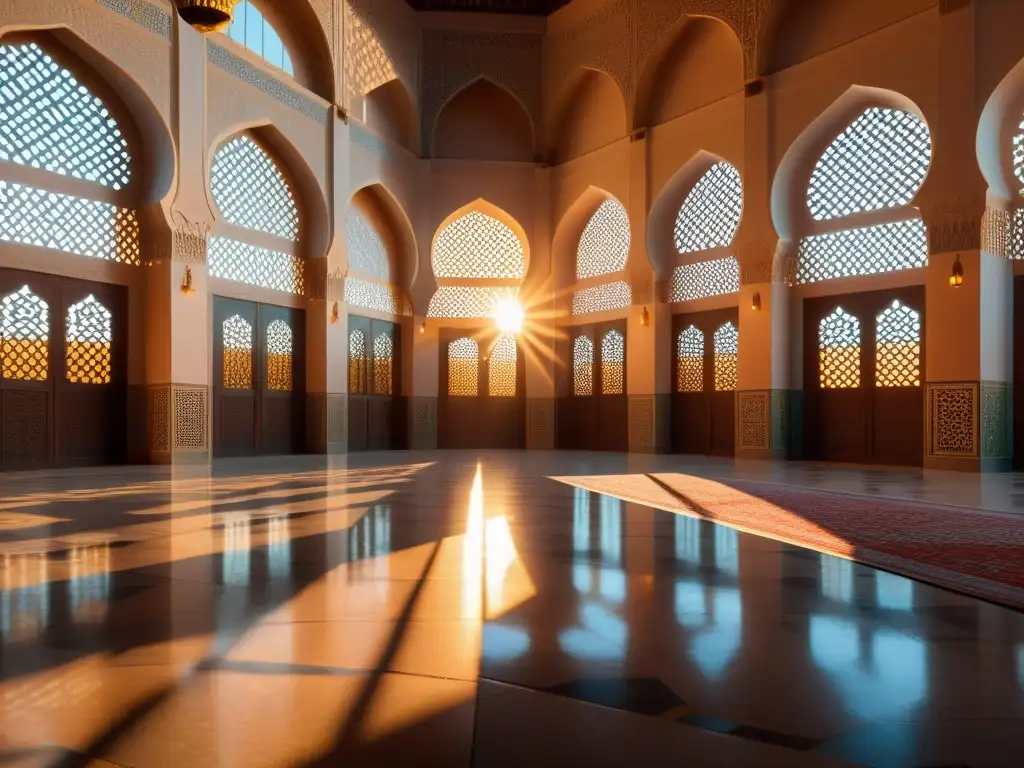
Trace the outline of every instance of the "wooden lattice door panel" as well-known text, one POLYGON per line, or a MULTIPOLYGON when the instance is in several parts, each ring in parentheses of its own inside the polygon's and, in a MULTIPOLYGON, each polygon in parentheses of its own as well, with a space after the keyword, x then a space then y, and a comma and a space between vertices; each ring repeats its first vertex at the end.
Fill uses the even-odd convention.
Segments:
POLYGON ((304 384, 305 362, 304 356, 305 340, 304 313, 298 310, 268 305, 259 305, 259 364, 257 377, 260 387, 259 426, 260 452, 265 455, 294 454, 302 449, 305 382, 304 384))
POLYGON ((348 329, 349 451, 397 449, 403 444, 399 432, 401 421, 401 340, 400 327, 394 323, 357 316, 349 316, 348 329))
POLYGON ((213 329, 214 345, 214 451, 216 456, 254 456, 259 450, 258 429, 257 365, 260 359, 258 344, 258 306, 254 303, 215 297, 213 329))
POLYGON ((628 451, 629 439, 627 385, 627 341, 626 320, 621 320, 594 326, 595 351, 597 359, 595 375, 596 432, 595 449, 621 452, 628 451))

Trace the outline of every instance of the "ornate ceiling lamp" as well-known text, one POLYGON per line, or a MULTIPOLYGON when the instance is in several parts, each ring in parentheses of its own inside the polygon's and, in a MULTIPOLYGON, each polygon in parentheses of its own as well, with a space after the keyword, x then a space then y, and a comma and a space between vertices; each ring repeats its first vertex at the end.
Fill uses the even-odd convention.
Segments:
POLYGON ((173 0, 175 6, 182 19, 197 30, 203 33, 219 31, 230 25, 233 19, 233 9, 240 0, 173 0))

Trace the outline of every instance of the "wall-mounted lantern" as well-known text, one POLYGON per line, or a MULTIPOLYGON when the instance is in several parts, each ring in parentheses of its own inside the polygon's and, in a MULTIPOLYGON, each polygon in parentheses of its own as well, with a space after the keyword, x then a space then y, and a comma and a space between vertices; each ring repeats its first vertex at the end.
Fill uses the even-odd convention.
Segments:
POLYGON ((234 6, 241 0, 174 0, 174 4, 181 18, 187 23, 201 33, 215 32, 224 29, 232 23, 234 6))
POLYGON ((964 276, 963 266, 958 253, 957 255, 952 268, 952 272, 949 279, 950 286, 954 288, 962 287, 964 276))
POLYGON ((330 319, 330 324, 336 324, 339 320, 339 305, 336 300, 333 304, 332 311, 330 319))
POLYGON ((426 328, 425 320, 422 320, 419 326, 419 333, 421 334, 425 334, 426 328))
POLYGON ((184 274, 181 285, 181 291, 186 294, 190 294, 195 292, 195 288, 193 282, 193 278, 190 266, 186 265, 184 274))
POLYGON ((648 327, 650 324, 650 314, 648 309, 645 305, 639 315, 640 319, 640 322, 643 327, 648 327))
POLYGON ((751 303, 751 307, 753 311, 760 311, 762 307, 761 297, 759 292, 753 292, 751 303))

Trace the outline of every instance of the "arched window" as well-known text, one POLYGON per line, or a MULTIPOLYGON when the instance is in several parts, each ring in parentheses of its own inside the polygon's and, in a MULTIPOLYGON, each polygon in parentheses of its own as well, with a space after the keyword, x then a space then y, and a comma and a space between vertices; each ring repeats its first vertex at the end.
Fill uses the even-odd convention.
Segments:
POLYGON ((602 339, 601 356, 601 390, 603 395, 615 395, 624 394, 625 388, 625 340, 622 334, 615 330, 609 330, 602 339))
POLYGON ((685 301, 739 292, 739 264, 732 255, 721 255, 721 250, 731 247, 740 222, 742 210, 742 182, 738 169, 726 162, 719 162, 709 168, 691 189, 677 215, 673 235, 676 252, 687 261, 674 268, 670 285, 670 301, 685 301))
POLYGON ((367 377, 368 355, 366 337, 363 331, 358 329, 352 329, 349 335, 349 394, 367 394, 367 377))
POLYGON ((510 334, 501 335, 492 348, 488 361, 488 394, 493 397, 516 397, 518 351, 515 336, 510 334))
POLYGON ((230 389, 253 390, 253 327, 239 315, 233 315, 223 322, 223 386, 230 389))
POLYGON ((714 333, 714 357, 715 391, 732 391, 737 388, 738 336, 738 329, 730 322, 726 322, 714 333))
MULTIPOLYGON (((577 247, 576 280, 589 280, 623 272, 627 263, 631 237, 628 215, 621 203, 613 198, 607 198, 596 210, 584 228, 577 247)), ((628 283, 620 279, 586 287, 575 291, 572 296, 572 315, 580 315, 628 307, 632 304, 632 293, 628 283)))
MULTIPOLYGON (((1018 196, 1024 196, 1024 120, 1022 120, 1013 139, 1013 166, 1015 176, 1020 184, 1018 191, 1018 196)), ((1014 211, 1011 244, 1012 255, 1014 259, 1024 259, 1024 202, 1018 201, 1018 206, 1014 211)))
POLYGON ((896 300, 876 318, 876 387, 919 387, 921 383, 921 318, 918 312, 896 300))
POLYGON ((231 225, 228 236, 215 235, 210 238, 208 256, 211 275, 266 288, 299 294, 303 291, 303 263, 297 254, 299 214, 291 189, 278 167, 261 145, 248 135, 240 135, 226 142, 215 155, 211 170, 211 193, 224 221, 231 225))
POLYGON ((448 346, 448 395, 453 396, 476 396, 478 392, 479 366, 479 348, 477 342, 467 337, 463 337, 450 342, 448 346))
POLYGON ((676 391, 682 393, 704 392, 704 335, 702 331, 692 325, 677 335, 677 362, 676 391))
POLYGON ((126 140, 112 114, 96 96, 71 73, 34 42, 0 44, 0 160, 42 171, 35 186, 0 179, 0 240, 135 265, 141 264, 139 222, 126 191, 132 177, 132 163, 126 140), (66 178, 87 182, 71 187, 66 178))
POLYGON ((393 342, 389 331, 382 331, 374 338, 373 350, 374 395, 391 395, 393 390, 393 342))
POLYGON ((395 315, 408 314, 409 310, 401 290, 396 286, 392 260, 384 241, 377 229, 365 215, 354 207, 350 207, 345 219, 346 247, 349 259, 349 273, 346 277, 344 286, 345 302, 350 305, 371 309, 395 315))
POLYGON ((100 385, 111 383, 112 374, 111 346, 113 341, 112 324, 112 313, 91 295, 68 308, 66 323, 66 343, 65 356, 66 378, 69 383, 100 385))
POLYGON ((594 365, 594 348, 593 343, 589 337, 582 335, 575 337, 573 344, 573 396, 589 396, 593 394, 594 365))
POLYGON ((290 55, 277 32, 249 0, 243 0, 234 8, 234 19, 227 32, 231 39, 247 48, 271 64, 294 77, 294 69, 290 55))
POLYGON ((445 227, 436 239, 432 254, 432 267, 439 284, 428 308, 428 317, 459 318, 486 318, 492 316, 496 305, 504 299, 514 298, 517 294, 517 284, 525 276, 525 253, 523 243, 510 227, 497 219, 480 211, 470 211, 445 227))
POLYGON ((819 328, 820 385, 824 389, 858 388, 861 382, 860 363, 861 331, 858 319, 844 311, 841 307, 837 307, 831 314, 821 320, 819 328))
POLYGON ((42 298, 34 294, 27 285, 0 300, 0 348, 2 368, 2 378, 10 380, 33 381, 41 382, 48 380, 49 305, 42 298))
POLYGON ((273 391, 291 391, 293 387, 293 337, 291 327, 283 320, 275 320, 268 325, 266 334, 267 356, 267 389, 273 391))
POLYGON ((808 283, 842 277, 868 275, 926 266, 928 257, 926 229, 920 215, 910 204, 923 182, 930 164, 932 150, 930 132, 922 119, 912 112, 891 108, 873 107, 866 110, 831 143, 818 162, 811 176, 808 192, 808 207, 812 220, 822 223, 800 242, 795 283, 808 283), (859 213, 858 227, 843 229, 835 223, 859 213), (872 214, 873 223, 863 224, 865 214, 872 214))

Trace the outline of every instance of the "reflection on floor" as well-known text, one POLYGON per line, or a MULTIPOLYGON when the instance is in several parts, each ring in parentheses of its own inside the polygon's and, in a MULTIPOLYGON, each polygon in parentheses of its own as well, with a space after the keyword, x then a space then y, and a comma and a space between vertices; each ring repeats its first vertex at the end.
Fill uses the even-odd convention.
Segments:
MULTIPOLYGON (((152 468, 1 476, 0 501, 0 766, 450 766, 589 765, 884 766, 1018 766, 1024 741, 1024 615, 837 558, 560 484, 548 476, 655 471, 694 472, 677 460, 577 454, 443 452, 228 462, 209 472, 152 468)), ((853 470, 813 469, 826 487, 857 483, 853 470)), ((708 474, 776 471, 706 463, 708 474)), ((918 482, 893 473, 894 496, 918 482)))

